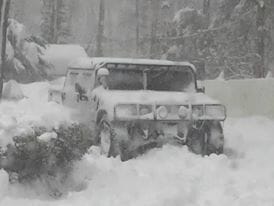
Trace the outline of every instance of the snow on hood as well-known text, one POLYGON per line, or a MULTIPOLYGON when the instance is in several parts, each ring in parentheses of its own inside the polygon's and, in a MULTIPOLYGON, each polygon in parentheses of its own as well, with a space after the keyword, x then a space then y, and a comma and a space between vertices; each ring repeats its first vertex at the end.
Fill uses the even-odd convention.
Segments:
POLYGON ((137 91, 117 90, 105 90, 99 88, 94 91, 94 95, 98 97, 105 103, 110 104, 113 106, 120 103, 126 103, 132 104, 130 103, 143 104, 215 104, 220 103, 213 99, 202 93, 194 93, 172 92, 157 91, 141 90, 137 91))

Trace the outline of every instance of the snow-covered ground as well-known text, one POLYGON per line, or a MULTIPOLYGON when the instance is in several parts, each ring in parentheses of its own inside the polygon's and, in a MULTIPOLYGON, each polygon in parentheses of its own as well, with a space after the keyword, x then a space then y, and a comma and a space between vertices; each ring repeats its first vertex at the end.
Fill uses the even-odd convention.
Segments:
MULTIPOLYGON (((191 153, 184 147, 165 146, 161 149, 155 149, 144 155, 126 162, 122 162, 118 159, 108 159, 99 155, 95 148, 80 162, 76 164, 71 179, 71 185, 79 185, 67 195, 58 200, 50 199, 42 194, 41 185, 37 184, 30 187, 9 184, 7 175, 4 171, 0 171, 0 205, 72 205, 121 206, 125 205, 130 206, 178 206, 183 205, 194 206, 241 206, 245 205, 254 206, 274 206, 274 166, 272 157, 274 156, 274 120, 263 117, 250 117, 248 118, 229 118, 225 124, 225 133, 227 149, 227 154, 218 156, 214 155, 204 158, 191 153)), ((18 118, 17 122, 28 122, 20 120, 19 109, 24 109, 24 115, 28 114, 28 119, 45 123, 52 122, 45 118, 38 118, 39 115, 48 117, 52 120, 57 119, 56 124, 60 119, 67 119, 66 115, 61 117, 53 113, 61 114, 59 106, 46 103, 45 93, 50 84, 47 83, 35 83, 35 85, 24 85, 23 90, 28 99, 12 104, 4 103, 0 104, 1 115, 9 116, 6 108, 10 109, 8 113, 18 118), (50 112, 49 108, 54 108, 54 112, 50 112), (42 112, 41 108, 46 108, 42 112)))
POLYGON ((0 146, 4 146, 12 141, 12 137, 20 134, 25 133, 31 132, 33 126, 43 126, 48 128, 52 128, 57 127, 61 124, 65 122, 71 122, 71 111, 65 108, 60 105, 53 102, 48 102, 48 91, 50 87, 59 87, 65 79, 60 79, 51 83, 45 82, 41 82, 23 85, 20 85, 22 91, 25 97, 24 99, 17 101, 3 101, 0 105, 0 146))

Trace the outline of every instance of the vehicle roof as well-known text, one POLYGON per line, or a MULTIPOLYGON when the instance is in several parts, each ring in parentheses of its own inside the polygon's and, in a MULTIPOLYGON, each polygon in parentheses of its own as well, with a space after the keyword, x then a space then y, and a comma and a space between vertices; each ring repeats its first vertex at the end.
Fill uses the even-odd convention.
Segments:
POLYGON ((122 58, 102 57, 98 57, 92 58, 89 57, 79 58, 73 61, 69 64, 69 68, 86 69, 90 69, 94 68, 99 65, 102 65, 106 63, 111 63, 117 64, 119 63, 124 64, 128 64, 147 65, 154 65, 173 66, 186 66, 191 67, 195 72, 196 70, 194 66, 194 65, 188 62, 178 62, 166 60, 149 59, 131 58, 122 58))

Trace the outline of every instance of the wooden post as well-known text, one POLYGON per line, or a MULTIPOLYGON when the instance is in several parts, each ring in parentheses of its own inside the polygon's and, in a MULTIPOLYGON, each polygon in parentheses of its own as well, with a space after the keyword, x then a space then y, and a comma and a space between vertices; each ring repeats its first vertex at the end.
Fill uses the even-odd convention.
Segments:
POLYGON ((2 99, 3 86, 4 80, 5 65, 6 61, 6 47, 7 37, 8 19, 9 15, 10 3, 11 0, 6 0, 5 4, 3 5, 5 6, 4 9, 3 26, 2 27, 2 41, 1 58, 1 69, 0 86, 0 99, 2 99))

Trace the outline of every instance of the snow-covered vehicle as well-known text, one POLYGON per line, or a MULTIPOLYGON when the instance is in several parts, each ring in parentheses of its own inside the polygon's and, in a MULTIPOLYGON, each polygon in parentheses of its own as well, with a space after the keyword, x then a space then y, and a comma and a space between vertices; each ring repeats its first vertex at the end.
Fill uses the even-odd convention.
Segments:
POLYGON ((223 152, 224 140, 222 123, 226 118, 226 108, 218 102, 205 95, 203 89, 198 88, 196 79, 195 68, 192 64, 185 62, 175 62, 164 60, 129 59, 109 58, 84 58, 76 61, 69 66, 66 79, 64 84, 64 88, 60 91, 53 90, 49 91, 49 99, 77 109, 79 113, 79 117, 93 127, 96 132, 96 139, 95 143, 100 147, 101 153, 107 156, 115 156, 120 155, 122 160, 124 160, 134 157, 152 147, 159 147, 166 143, 187 145, 192 152, 205 155, 213 153, 219 154, 223 152))

